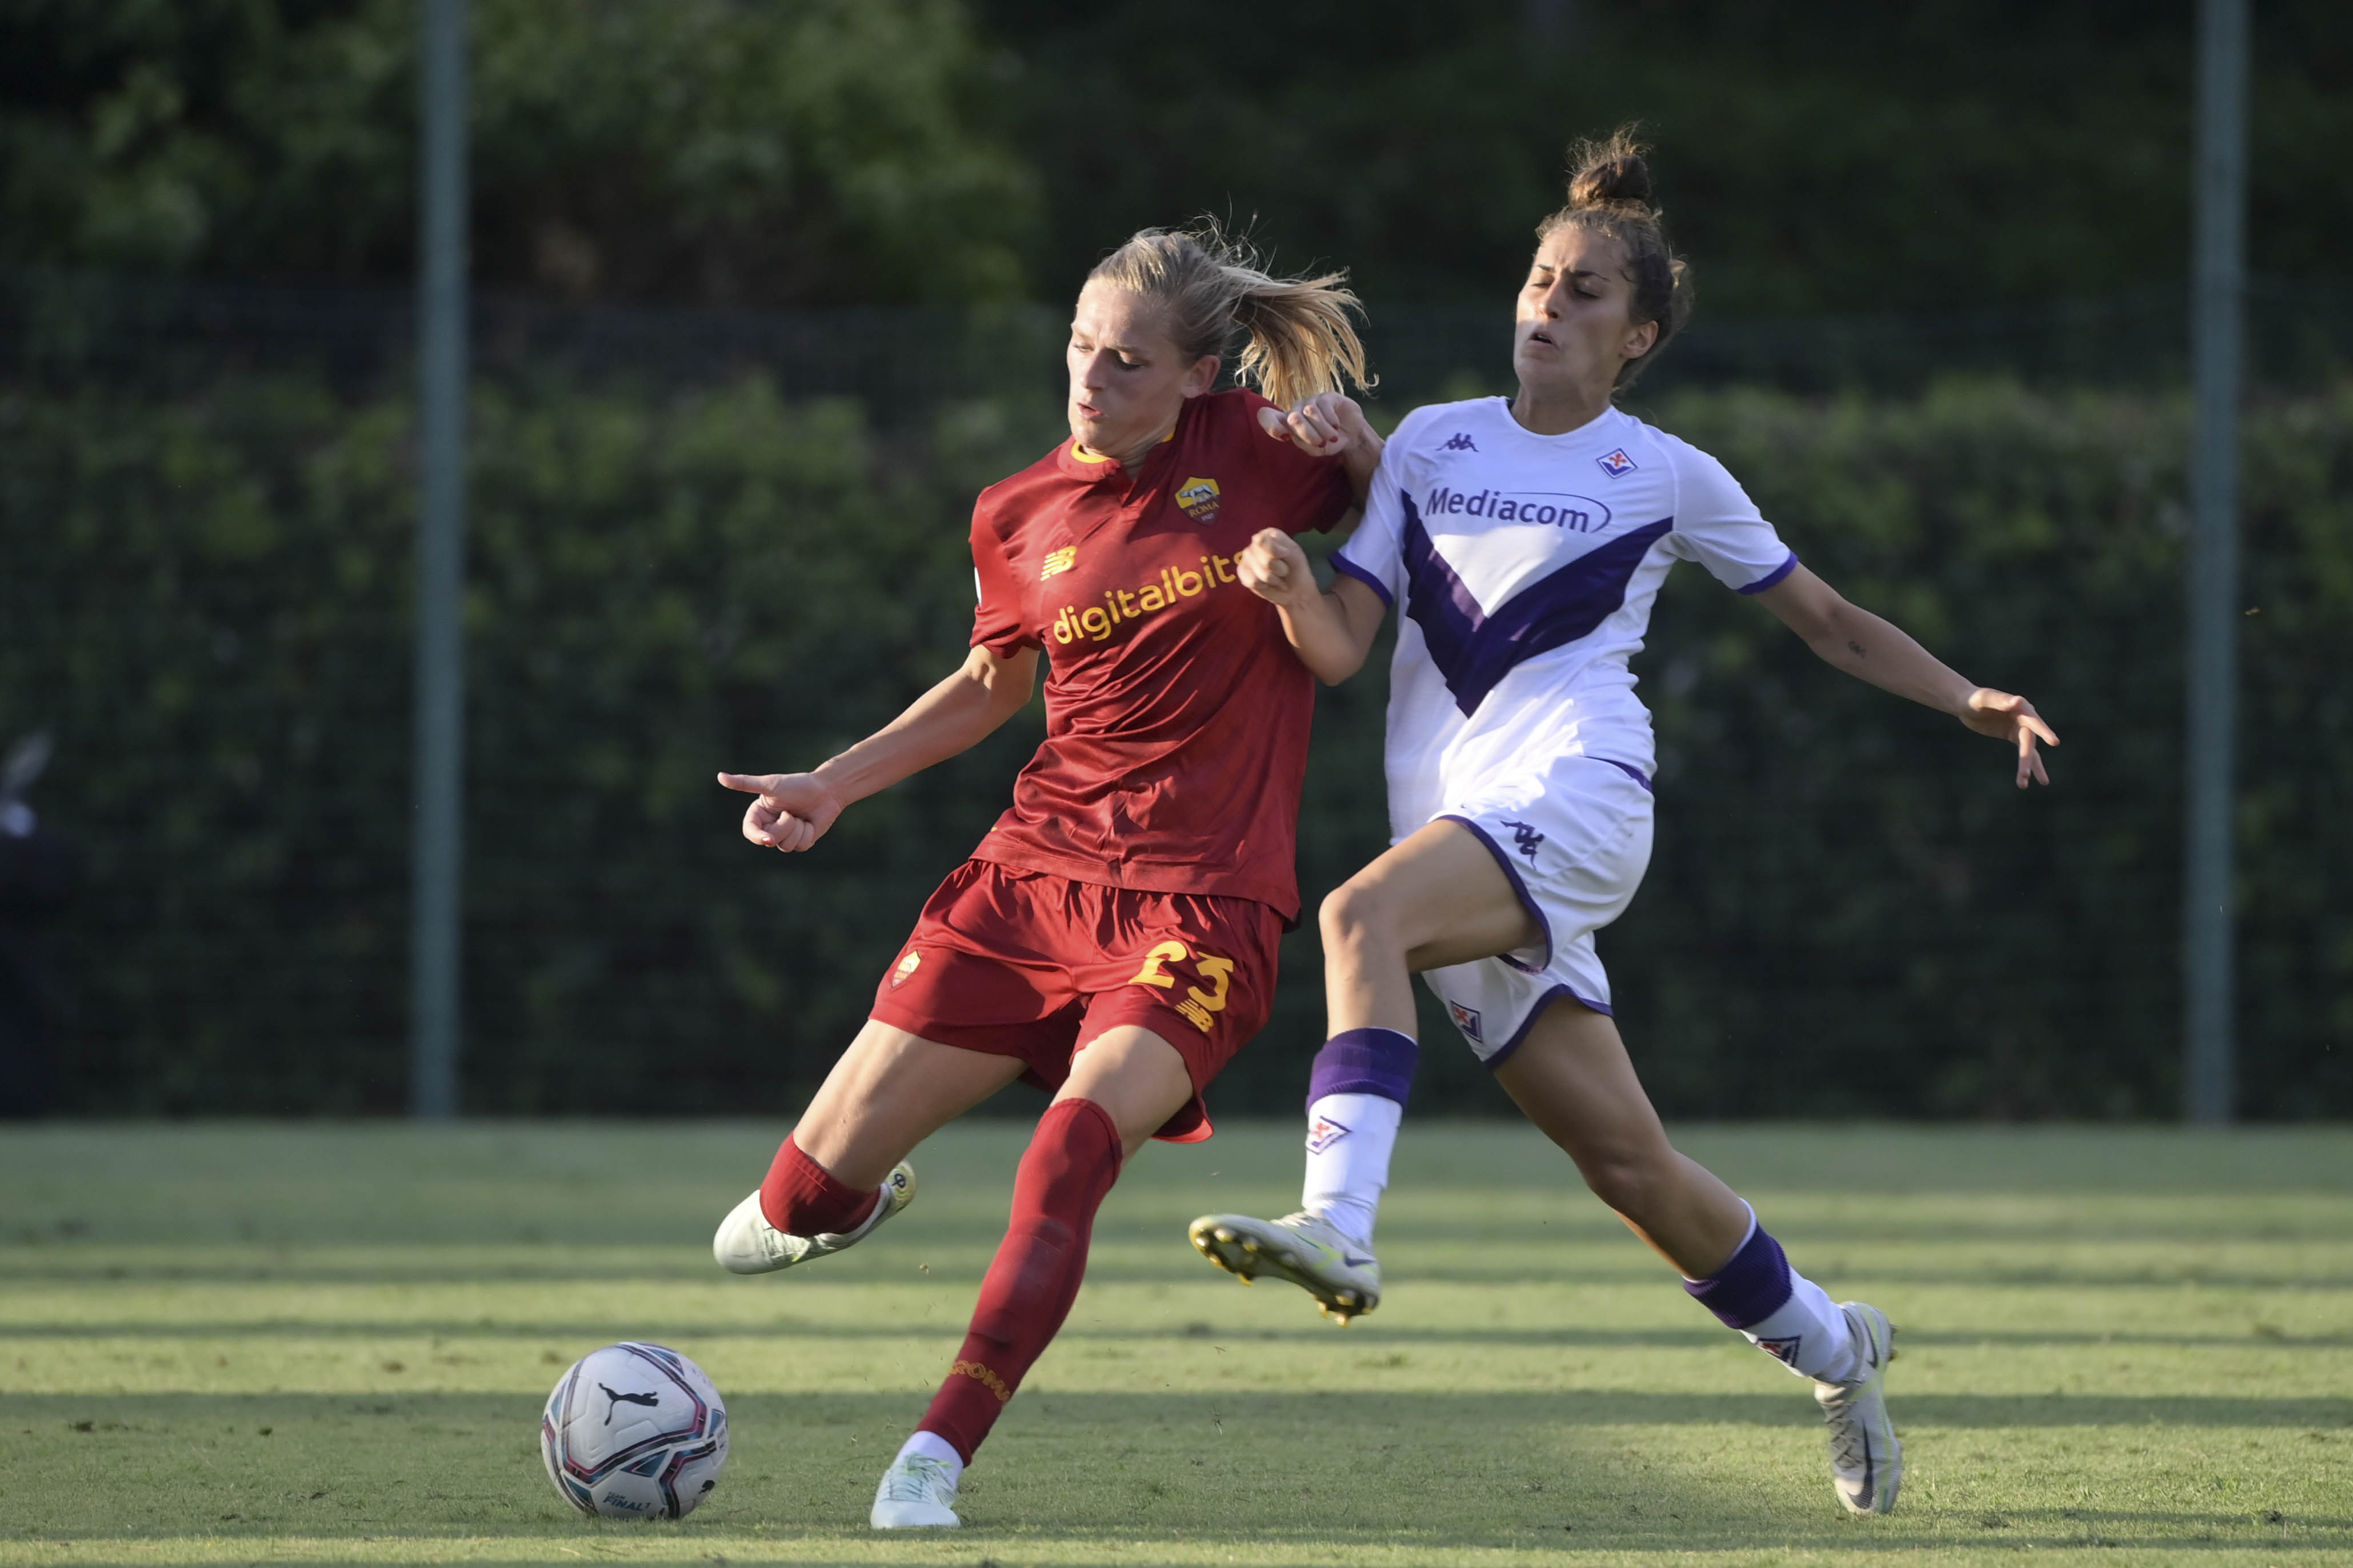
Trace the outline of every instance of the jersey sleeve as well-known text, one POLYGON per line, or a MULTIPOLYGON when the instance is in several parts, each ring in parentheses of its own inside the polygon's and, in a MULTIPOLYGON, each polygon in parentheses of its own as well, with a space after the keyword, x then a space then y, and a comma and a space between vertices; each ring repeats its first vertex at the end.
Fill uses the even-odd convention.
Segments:
POLYGON ((1240 434, 1246 451, 1250 451, 1254 482, 1261 488, 1285 531, 1293 534, 1329 531, 1356 503, 1345 464, 1336 458, 1315 458, 1302 451, 1287 438, 1271 438, 1259 425, 1259 409, 1277 406, 1255 393, 1246 393, 1242 401, 1246 428, 1240 434))
POLYGON ((1758 594, 1780 583, 1798 564, 1798 559, 1731 474, 1717 459, 1684 443, 1676 443, 1675 453, 1679 493, 1672 532, 1685 557, 1698 561, 1721 583, 1745 595, 1758 594))
POLYGON ((1043 647, 1026 622, 1017 577, 1008 558, 1006 548, 985 507, 976 507, 971 531, 976 601, 970 647, 986 647, 1001 660, 1021 648, 1043 647))
MULTIPOLYGON (((1399 456, 1405 447, 1401 439, 1392 438, 1384 450, 1366 502, 1364 519, 1356 531, 1330 557, 1335 570, 1367 584, 1379 595, 1385 606, 1393 607, 1404 589, 1402 544, 1404 495, 1400 480, 1399 456)), ((1407 433, 1400 427, 1398 438, 1407 433)))

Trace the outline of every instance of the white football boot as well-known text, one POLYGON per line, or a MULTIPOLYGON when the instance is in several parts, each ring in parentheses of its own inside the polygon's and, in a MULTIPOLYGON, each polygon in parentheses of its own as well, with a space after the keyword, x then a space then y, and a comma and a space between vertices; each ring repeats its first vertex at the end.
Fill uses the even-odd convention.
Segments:
POLYGON ((1353 1318, 1374 1310, 1380 1301, 1380 1267, 1368 1247, 1359 1247, 1326 1221, 1303 1210, 1271 1222, 1238 1215, 1211 1215, 1195 1220, 1188 1228, 1189 1240, 1209 1261, 1249 1283, 1268 1273, 1300 1286, 1317 1300, 1321 1312, 1344 1326, 1353 1318))
POLYGON ((909 1205, 916 1188, 912 1166, 902 1162, 894 1167, 879 1188, 879 1199, 865 1219, 849 1232, 798 1237, 781 1231, 768 1221, 762 1211, 757 1189, 726 1215, 713 1237, 712 1250, 716 1262, 731 1272, 746 1276, 774 1271, 835 1253, 857 1243, 909 1205))
POLYGON ((1895 1506, 1902 1477, 1903 1453, 1882 1394, 1886 1364, 1894 1358, 1894 1330, 1883 1311, 1862 1302, 1841 1303, 1852 1337, 1857 1365, 1862 1369, 1853 1380, 1841 1383, 1816 1381, 1814 1394, 1829 1426, 1833 1489, 1844 1508, 1856 1514, 1884 1514, 1895 1506))
POLYGON ((889 1468, 880 1482, 871 1514, 871 1528, 881 1530, 928 1527, 956 1528, 963 1522, 953 1509, 959 1479, 942 1460, 923 1456, 901 1455, 889 1468))

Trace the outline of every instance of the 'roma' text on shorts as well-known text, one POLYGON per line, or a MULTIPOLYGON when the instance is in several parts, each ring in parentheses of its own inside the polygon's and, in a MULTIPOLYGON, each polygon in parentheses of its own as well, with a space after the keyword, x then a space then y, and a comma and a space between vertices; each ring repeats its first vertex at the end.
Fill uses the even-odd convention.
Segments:
POLYGON ((976 860, 958 868, 935 891, 878 988, 871 1018, 942 1044, 1021 1059, 1023 1080, 1052 1091, 1067 1079, 1075 1053, 1112 1028, 1132 1024, 1153 1031, 1182 1054, 1195 1094, 1155 1136, 1173 1142, 1195 1142, 1211 1134, 1201 1094, 1229 1058, 1262 1027, 1269 1015, 1283 923, 1274 908, 1252 900, 1216 895, 1145 892, 976 860))

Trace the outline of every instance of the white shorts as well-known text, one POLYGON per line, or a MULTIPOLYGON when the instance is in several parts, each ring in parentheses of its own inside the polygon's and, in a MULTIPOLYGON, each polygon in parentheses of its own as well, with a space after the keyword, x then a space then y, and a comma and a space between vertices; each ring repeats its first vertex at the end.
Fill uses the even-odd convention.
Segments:
POLYGON ((1630 767, 1597 759, 1567 755, 1527 783, 1482 796, 1435 818, 1459 822, 1479 836, 1504 871, 1543 934, 1536 944, 1499 956, 1428 971, 1421 977, 1441 1001, 1480 1059, 1493 1068, 1518 1047, 1537 1016, 1555 1000, 1567 996, 1605 1016, 1612 1012, 1609 982, 1595 949, 1594 933, 1621 915, 1638 889, 1652 848, 1653 801, 1648 782, 1630 767))

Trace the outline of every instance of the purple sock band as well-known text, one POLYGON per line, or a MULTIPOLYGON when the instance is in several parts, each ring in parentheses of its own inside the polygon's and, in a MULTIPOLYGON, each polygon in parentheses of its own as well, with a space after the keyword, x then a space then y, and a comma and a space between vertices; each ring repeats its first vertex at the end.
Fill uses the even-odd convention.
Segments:
POLYGON ((1369 1093, 1390 1099, 1401 1106, 1406 1102, 1418 1064, 1419 1049, 1415 1039, 1400 1032, 1383 1028, 1359 1028, 1335 1035, 1321 1047, 1313 1064, 1308 1099, 1309 1106, 1327 1095, 1342 1093, 1369 1093))
POLYGON ((1765 1320, 1787 1303, 1792 1295, 1791 1271, 1781 1246, 1759 1226, 1712 1279, 1684 1282, 1685 1290, 1731 1329, 1743 1330, 1765 1320))

